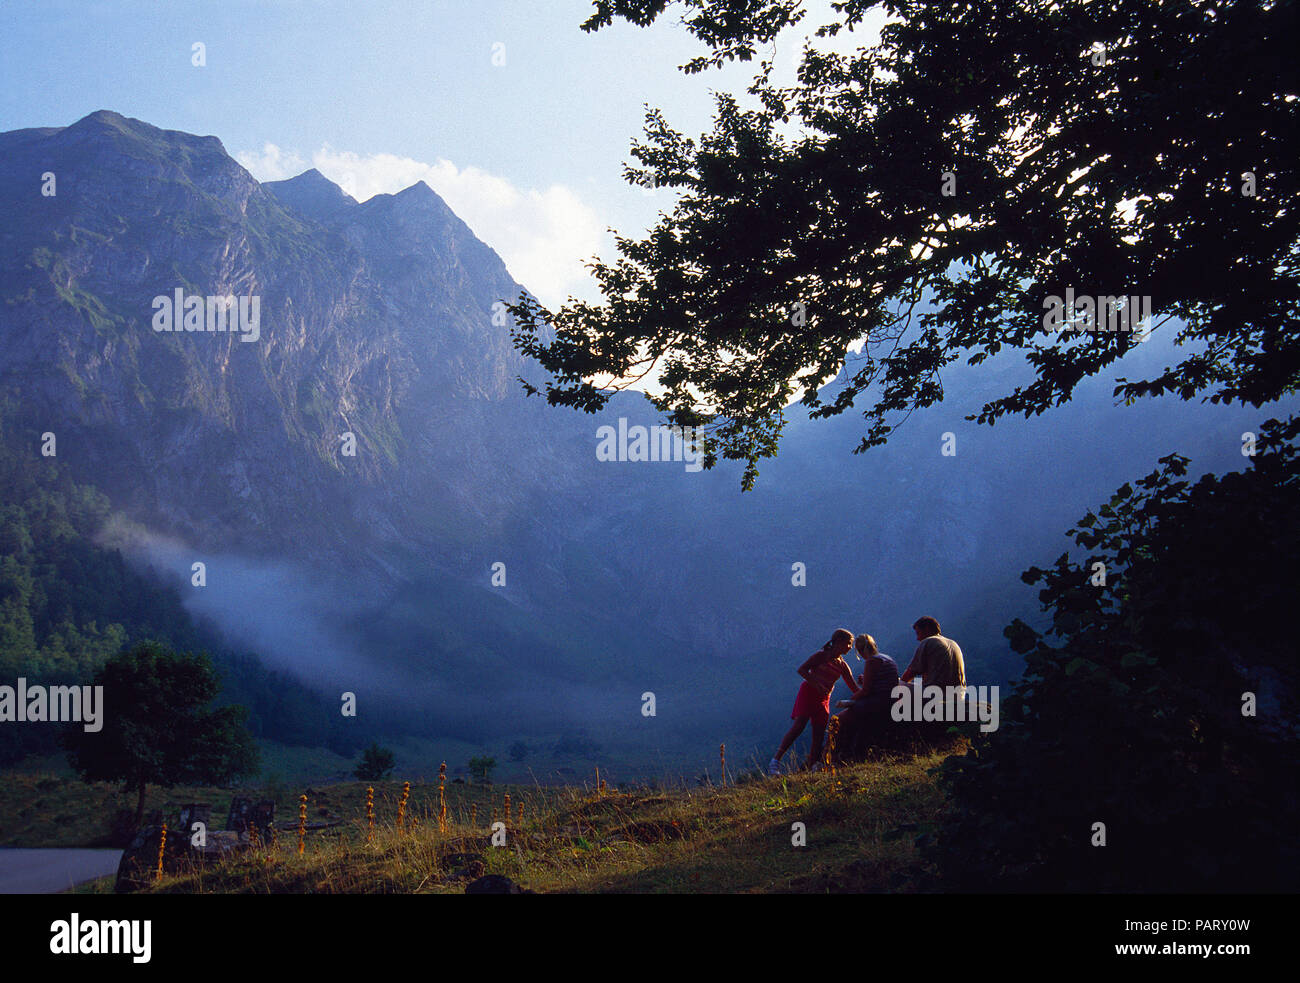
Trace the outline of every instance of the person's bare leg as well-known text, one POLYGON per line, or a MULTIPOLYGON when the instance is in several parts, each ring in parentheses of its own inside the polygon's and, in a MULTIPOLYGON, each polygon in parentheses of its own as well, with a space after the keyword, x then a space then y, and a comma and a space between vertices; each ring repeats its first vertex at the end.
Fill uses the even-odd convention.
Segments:
POLYGON ((797 719, 783 738, 779 747, 774 756, 775 760, 779 761, 803 731, 809 719, 806 715, 797 719))

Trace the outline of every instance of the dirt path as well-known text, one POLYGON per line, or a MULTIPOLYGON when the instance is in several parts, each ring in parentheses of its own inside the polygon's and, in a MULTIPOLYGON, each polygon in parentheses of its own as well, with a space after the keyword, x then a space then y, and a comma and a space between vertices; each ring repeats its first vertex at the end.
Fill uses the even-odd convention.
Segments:
POLYGON ((22 849, 0 848, 0 894, 36 894, 57 893, 77 884, 116 872, 122 851, 114 849, 22 849))

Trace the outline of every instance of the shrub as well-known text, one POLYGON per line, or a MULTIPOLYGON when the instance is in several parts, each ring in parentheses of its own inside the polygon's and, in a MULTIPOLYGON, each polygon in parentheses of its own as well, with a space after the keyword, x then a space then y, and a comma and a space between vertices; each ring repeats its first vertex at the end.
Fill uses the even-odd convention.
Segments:
POLYGON ((354 770, 353 774, 359 781, 378 781, 387 778, 395 768, 395 755, 390 749, 381 746, 376 742, 372 742, 370 746, 364 749, 361 760, 354 770))
POLYGON ((1063 553, 1050 570, 1030 568, 1023 580, 1044 585, 1039 595, 1060 647, 1017 619, 1004 633, 1026 662, 1026 673, 1002 705, 999 731, 974 735, 968 754, 946 761, 940 774, 953 810, 928 850, 950 888, 980 890, 1120 891, 1293 890, 1300 867, 1293 832, 1300 818, 1296 774, 1294 641, 1284 619, 1298 593, 1294 557, 1300 549, 1295 421, 1263 425, 1259 452, 1245 471, 1186 482, 1187 459, 1175 454, 1160 459, 1161 467, 1086 515, 1068 535, 1091 555, 1076 565, 1063 553), (1243 715, 1244 700, 1267 679, 1275 679, 1277 694, 1256 716, 1243 715), (1094 846, 1094 823, 1105 823, 1105 846, 1094 846))

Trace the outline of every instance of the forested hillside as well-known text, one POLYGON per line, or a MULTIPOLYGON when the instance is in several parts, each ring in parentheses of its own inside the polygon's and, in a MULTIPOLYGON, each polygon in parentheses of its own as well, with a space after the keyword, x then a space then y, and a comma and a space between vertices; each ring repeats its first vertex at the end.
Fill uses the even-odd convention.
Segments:
MULTIPOLYGON (((63 684, 88 682, 96 669, 123 647, 144 639, 156 639, 182 651, 209 651, 224 675, 221 703, 240 703, 250 708, 250 729, 259 737, 328 747, 348 754, 362 739, 334 723, 338 710, 297 681, 265 668, 255 656, 228 649, 213 626, 197 623, 184 608, 178 593, 128 564, 119 551, 101 546, 96 538, 112 511, 110 501, 94 488, 72 481, 53 457, 42 457, 38 434, 19 434, 0 423, 0 678, 10 682, 22 676, 30 683, 63 684)), ((0 734, 0 763, 9 763, 29 753, 47 753, 57 748, 57 729, 48 727, 6 727, 0 734)))

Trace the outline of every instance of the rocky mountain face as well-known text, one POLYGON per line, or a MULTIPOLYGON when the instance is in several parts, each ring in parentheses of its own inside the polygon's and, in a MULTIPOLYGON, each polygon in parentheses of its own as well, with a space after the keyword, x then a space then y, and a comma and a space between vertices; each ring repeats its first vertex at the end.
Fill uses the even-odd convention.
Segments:
MULTIPOLYGON (((657 422, 644 399, 629 393, 592 417, 525 399, 516 380, 535 371, 518 357, 494 305, 521 292, 503 264, 425 184, 357 203, 317 172, 260 185, 212 138, 169 131, 101 110, 69 126, 0 133, 0 411, 31 433, 35 468, 40 434, 55 434, 59 462, 109 495, 126 520, 123 542, 188 588, 192 561, 208 563, 207 586, 192 590, 193 607, 306 677, 366 693, 393 713, 394 726, 465 735, 559 728, 571 720, 630 727, 644 690, 658 691, 665 735, 759 720, 779 728, 794 690, 792 668, 839 626, 868 632, 904 660, 914 617, 931 612, 966 646, 972 675, 1003 680, 1017 670, 999 628, 1036 607, 1018 572, 1065 549, 1062 532, 1093 503, 1176 448, 1205 468, 1232 467, 1240 432, 1263 417, 1184 403, 1114 410, 1107 380, 1096 380, 1051 418, 976 428, 961 417, 1018 372, 1010 363, 945 378, 953 400, 910 421, 887 448, 853 457, 861 421, 852 415, 814 424, 793 412, 780 459, 765 466, 756 491, 742 496, 734 469, 691 474, 682 463, 598 462, 597 427, 657 422), (258 299, 256 331, 156 330, 160 298, 172 306, 188 297, 227 298, 258 299), (943 433, 956 433, 957 455, 940 454, 943 433)), ((1136 358, 1161 358, 1158 338, 1136 358)))
POLYGON ((424 184, 358 205, 314 173, 265 189, 228 156, 218 140, 164 131, 103 111, 58 131, 22 131, 4 136, 4 209, 13 216, 0 243, 6 301, 4 383, 21 395, 25 413, 59 435, 64 460, 75 458, 128 511, 200 548, 276 551, 346 544, 356 524, 382 539, 399 537, 399 516, 377 514, 403 461, 420 462, 417 446, 450 423, 445 406, 467 401, 503 401, 522 366, 491 319, 491 303, 519 292, 501 264, 424 184), (249 343, 237 333, 151 331, 154 297, 172 297, 178 288, 188 295, 260 298, 260 338, 249 343), (56 194, 41 195, 41 172, 55 175, 56 194), (345 433, 355 436, 355 455, 342 448, 345 433))

